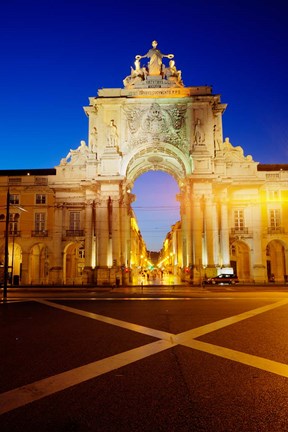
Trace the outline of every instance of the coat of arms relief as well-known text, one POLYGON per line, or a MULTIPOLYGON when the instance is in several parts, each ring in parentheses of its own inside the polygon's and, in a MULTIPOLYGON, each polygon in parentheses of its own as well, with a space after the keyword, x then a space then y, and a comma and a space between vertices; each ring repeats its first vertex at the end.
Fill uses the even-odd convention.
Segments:
POLYGON ((161 106, 157 103, 152 103, 149 107, 141 105, 131 107, 127 107, 124 109, 127 121, 127 142, 129 149, 131 149, 145 144, 158 146, 161 143, 168 143, 177 147, 183 151, 187 150, 188 148, 185 119, 186 111, 186 106, 178 104, 173 106, 161 106))

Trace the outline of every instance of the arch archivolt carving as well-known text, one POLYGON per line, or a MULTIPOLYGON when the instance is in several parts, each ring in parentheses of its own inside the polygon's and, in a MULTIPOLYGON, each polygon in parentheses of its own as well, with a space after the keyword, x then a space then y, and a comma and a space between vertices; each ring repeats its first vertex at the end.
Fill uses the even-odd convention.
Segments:
POLYGON ((146 143, 134 149, 122 159, 121 175, 125 176, 129 182, 133 184, 137 177, 146 172, 153 170, 153 171, 158 170, 164 171, 173 176, 178 183, 192 173, 191 164, 191 159, 184 154, 179 148, 167 143, 161 143, 156 149, 153 145, 148 147, 146 143))

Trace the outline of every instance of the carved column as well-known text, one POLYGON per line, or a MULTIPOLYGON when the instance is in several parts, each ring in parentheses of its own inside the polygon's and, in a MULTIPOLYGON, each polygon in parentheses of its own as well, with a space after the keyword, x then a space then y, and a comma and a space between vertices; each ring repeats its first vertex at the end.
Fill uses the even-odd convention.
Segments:
POLYGON ((92 204, 92 255, 91 253, 92 269, 94 269, 98 264, 98 247, 97 228, 96 209, 98 203, 94 200, 92 204))
POLYGON ((182 231, 182 247, 183 263, 183 267, 187 267, 192 266, 193 262, 192 249, 191 226, 191 203, 190 188, 188 184, 179 196, 179 200, 181 205, 180 209, 181 213, 182 231))
POLYGON ((221 253, 222 259, 222 263, 221 263, 223 267, 229 267, 230 265, 230 261, 229 240, 229 235, 228 214, 228 207, 226 201, 223 200, 221 204, 221 222, 220 237, 221 253))
POLYGON ((119 201, 119 255, 118 272, 117 276, 119 276, 122 284, 123 284, 124 261, 125 251, 125 207, 124 198, 122 197, 119 201))
POLYGON ((53 258, 52 267, 50 268, 50 272, 49 279, 52 284, 63 284, 63 260, 62 241, 63 219, 63 209, 62 205, 55 208, 54 213, 54 217, 55 217, 54 221, 53 240, 53 258))
POLYGON ((21 283, 24 284, 28 284, 32 281, 29 280, 29 259, 30 255, 29 252, 22 250, 22 259, 21 278, 21 283))
POLYGON ((202 220, 202 265, 205 269, 206 268, 208 264, 208 251, 207 253, 208 248, 207 244, 210 239, 208 235, 207 234, 207 225, 210 233, 211 226, 211 222, 209 212, 209 207, 207 212, 207 201, 204 195, 202 195, 200 199, 201 218, 202 220), (206 220, 209 219, 209 221, 206 220))
POLYGON ((267 277, 266 264, 266 249, 262 252, 262 237, 261 214, 261 207, 257 202, 254 206, 253 204, 251 209, 252 214, 253 246, 253 250, 252 254, 250 253, 250 257, 251 262, 250 269, 250 275, 254 280, 260 282, 266 281, 267 277))
POLYGON ((197 282, 199 281, 202 265, 202 245, 203 223, 203 216, 201 208, 201 196, 197 195, 193 195, 193 205, 192 218, 193 216, 192 223, 193 247, 194 255, 194 281, 197 282))
POLYGON ((220 255, 219 234, 219 215, 216 201, 212 201, 212 210, 211 214, 212 220, 213 240, 213 263, 216 267, 220 265, 220 255))
POLYGON ((216 204, 211 196, 206 200, 205 213, 206 226, 207 256, 207 267, 215 267, 215 265, 219 264, 219 253, 218 230, 218 221, 216 204))
POLYGON ((91 268, 92 244, 93 229, 92 222, 92 210, 93 212, 92 202, 88 202, 86 203, 85 212, 85 267, 87 268, 91 268))
MULTIPOLYGON (((125 267, 129 268, 130 269, 131 267, 131 220, 132 214, 131 205, 134 200, 135 200, 135 196, 131 193, 127 193, 126 196, 125 220, 125 221, 123 225, 125 234, 124 233, 125 242, 123 246, 125 251, 124 254, 124 259, 125 267)), ((132 282, 131 281, 131 270, 127 274, 126 271, 123 275, 123 282, 124 284, 132 282)))
POLYGON ((108 217, 107 196, 105 199, 104 197, 100 200, 99 205, 96 209, 97 228, 98 246, 99 244, 98 251, 98 267, 107 267, 107 258, 108 234, 108 217))
POLYGON ((113 242, 112 238, 113 222, 113 203, 111 198, 109 195, 107 203, 107 211, 108 219, 107 217, 108 227, 108 236, 107 255, 107 265, 110 269, 111 268, 113 263, 113 242))
POLYGON ((118 267, 119 265, 120 251, 120 219, 120 201, 121 201, 120 197, 118 197, 112 200, 112 210, 113 208, 112 217, 112 229, 113 233, 112 238, 112 251, 113 263, 113 267, 118 267))
POLYGON ((85 263, 84 272, 85 278, 83 281, 84 283, 88 283, 92 281, 92 255, 93 233, 93 202, 89 201, 87 201, 85 209, 85 263))

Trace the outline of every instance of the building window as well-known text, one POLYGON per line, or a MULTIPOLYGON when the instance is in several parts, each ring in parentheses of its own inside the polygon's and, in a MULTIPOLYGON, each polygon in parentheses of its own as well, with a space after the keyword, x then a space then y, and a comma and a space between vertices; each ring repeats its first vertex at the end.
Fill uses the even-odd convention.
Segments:
POLYGON ((20 195, 18 194, 10 194, 10 204, 15 205, 19 205, 20 201, 20 195))
POLYGON ((21 184, 22 180, 20 176, 20 178, 16 177, 11 177, 11 179, 10 177, 8 181, 9 183, 10 184, 21 184))
POLYGON ((20 217, 19 213, 11 213, 13 214, 9 214, 9 234, 12 235, 17 235, 18 233, 18 227, 19 217, 20 217))
POLYGON ((280 209, 271 209, 269 210, 269 214, 270 228, 273 230, 278 230, 280 227, 281 222, 280 221, 280 209))
POLYGON ((35 180, 35 184, 40 185, 47 185, 48 183, 48 179, 44 177, 43 178, 41 177, 36 177, 35 180))
POLYGON ((270 190, 268 190, 267 193, 268 200, 273 201, 279 200, 280 196, 280 191, 270 190))
POLYGON ((76 231, 80 230, 80 212, 70 212, 69 230, 74 231, 76 231))
POLYGON ((244 231, 244 211, 242 210, 235 210, 234 213, 234 225, 235 231, 244 231))
POLYGON ((46 195, 42 194, 36 194, 36 204, 46 204, 46 195))
POLYGON ((43 232, 45 231, 46 221, 46 217, 45 213, 35 213, 35 231, 39 233, 39 232, 43 232))
POLYGON ((78 251, 78 256, 80 259, 84 259, 85 257, 85 250, 83 246, 79 248, 78 251))

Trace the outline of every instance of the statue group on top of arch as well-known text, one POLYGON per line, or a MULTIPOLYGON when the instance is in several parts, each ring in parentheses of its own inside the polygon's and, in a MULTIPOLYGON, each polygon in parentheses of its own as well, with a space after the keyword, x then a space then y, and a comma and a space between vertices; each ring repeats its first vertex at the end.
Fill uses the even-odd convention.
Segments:
POLYGON ((148 80, 156 77, 166 81, 170 86, 183 87, 183 83, 182 79, 181 72, 176 68, 173 54, 163 54, 157 47, 158 43, 154 40, 152 43, 152 47, 144 56, 136 55, 134 64, 136 68, 131 67, 131 74, 124 79, 123 82, 125 88, 130 88, 137 87, 138 84, 142 84, 148 80), (140 60, 145 58, 149 58, 148 66, 142 66, 141 68, 140 60), (169 65, 167 68, 162 61, 163 58, 169 58, 169 65))

